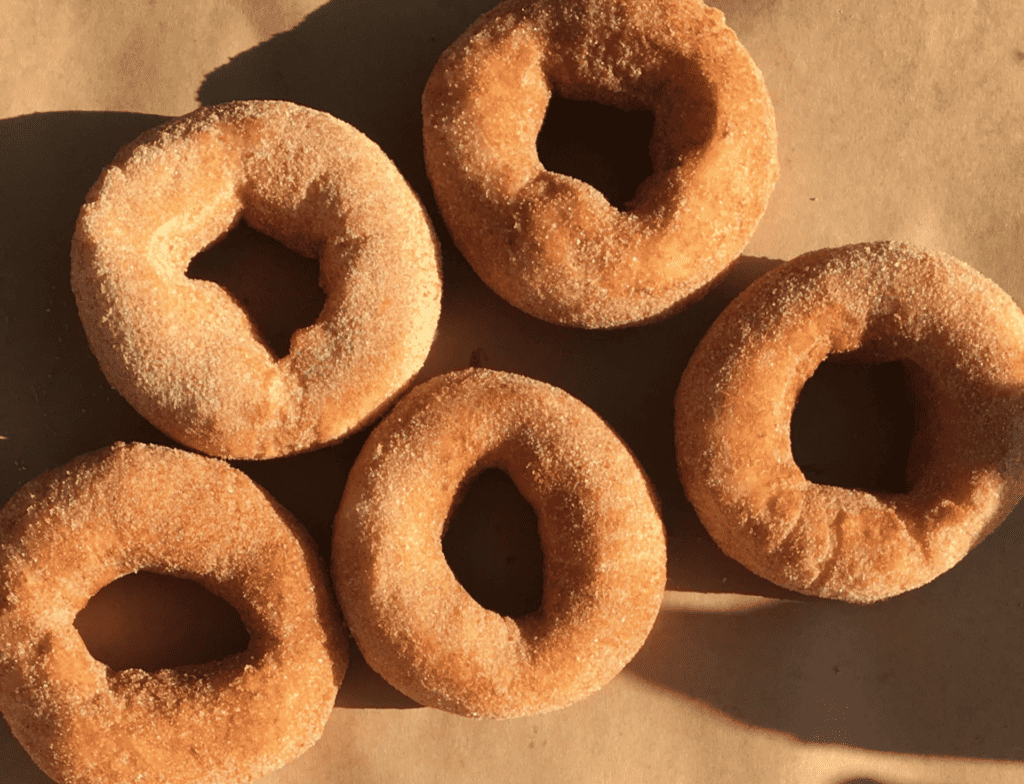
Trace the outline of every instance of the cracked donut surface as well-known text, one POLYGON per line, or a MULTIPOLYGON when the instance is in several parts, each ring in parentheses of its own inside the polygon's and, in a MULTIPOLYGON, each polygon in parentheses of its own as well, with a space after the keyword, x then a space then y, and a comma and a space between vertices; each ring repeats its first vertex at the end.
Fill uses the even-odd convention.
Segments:
POLYGON ((772 270, 739 295, 719 316, 690 358, 677 390, 675 430, 679 476, 697 515, 725 553, 775 584, 807 594, 858 602, 872 602, 921 586, 953 566, 1004 519, 1024 493, 1024 316, 1009 295, 969 266, 947 255, 902 243, 882 242, 815 251, 772 270), (830 353, 865 362, 902 360, 916 413, 904 492, 873 492, 809 482, 793 459, 789 425, 800 389, 830 353))

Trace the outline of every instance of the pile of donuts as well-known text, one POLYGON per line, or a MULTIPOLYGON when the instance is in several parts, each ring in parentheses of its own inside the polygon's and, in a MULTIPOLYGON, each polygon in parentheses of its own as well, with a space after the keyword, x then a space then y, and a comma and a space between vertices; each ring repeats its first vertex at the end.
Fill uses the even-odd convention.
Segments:
MULTIPOLYGON (((206 107, 151 130, 120 151, 86 196, 73 240, 71 281, 88 342, 110 384, 146 419, 189 450, 119 442, 29 481, 0 511, 0 711, 36 763, 58 782, 238 782, 255 780, 303 753, 323 732, 348 663, 348 634, 382 678, 423 705, 473 717, 520 717, 568 706, 609 682, 640 649, 658 614, 666 579, 666 539, 655 491, 635 455, 597 414, 559 388, 509 373, 469 368, 412 386, 432 344, 441 308, 440 247, 423 206, 386 155, 359 131, 324 113, 282 102, 249 101, 206 107), (113 669, 92 658, 72 622, 103 585, 139 569, 189 578, 234 605, 251 636, 247 649, 214 662, 149 672, 113 669), (445 559, 440 540, 466 486, 491 467, 504 471, 536 512, 544 561, 541 608, 518 618, 485 609, 461 586, 445 559), (294 333, 287 356, 277 357, 239 304, 219 285, 185 275, 190 260, 242 222, 318 263, 325 304, 315 323, 294 333), (304 529, 287 510, 226 460, 275 458, 330 446, 382 417, 352 467, 335 520, 329 572, 304 529)), ((812 251, 763 275, 724 309, 693 354, 677 388, 675 426, 679 478, 699 518, 725 553, 780 586, 806 594, 865 604, 914 589, 951 567, 1000 523, 1024 494, 1024 314, 994 283, 950 256, 894 242, 812 251), (871 492, 809 482, 793 459, 789 423, 801 388, 830 355, 860 362, 902 361, 917 411, 905 492, 871 492)), ((442 54, 423 92, 424 155, 434 195, 452 240, 484 282, 515 307, 546 321, 587 329, 637 326, 676 314, 719 282, 751 238, 779 174, 774 113, 761 74, 718 12, 695 0, 506 0, 479 19, 442 54), (652 173, 622 211, 590 185, 542 167, 535 142, 552 95, 653 112, 652 173)))

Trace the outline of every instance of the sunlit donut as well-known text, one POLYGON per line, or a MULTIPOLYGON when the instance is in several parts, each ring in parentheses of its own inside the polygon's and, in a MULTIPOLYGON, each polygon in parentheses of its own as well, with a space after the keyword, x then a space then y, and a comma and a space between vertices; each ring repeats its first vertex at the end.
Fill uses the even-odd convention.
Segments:
POLYGON ((693 0, 506 0, 480 18, 442 54, 427 82, 422 99, 425 159, 436 199, 456 245, 486 284, 512 305, 544 320, 577 327, 614 327, 664 318, 699 296, 725 272, 746 245, 762 215, 778 175, 777 140, 773 108, 760 72, 718 11, 693 0), (544 168, 538 157, 536 142, 551 95, 654 113, 654 130, 649 149, 653 170, 624 212, 615 208, 591 185, 544 168))
POLYGON ((425 705, 468 716, 506 719, 565 707, 605 685, 629 662, 647 637, 659 609, 666 578, 666 541, 654 494, 633 454, 596 414, 567 393, 543 383, 507 373, 471 369, 437 377, 413 389, 372 433, 350 474, 335 523, 332 564, 335 587, 354 638, 369 665, 404 694, 425 705), (504 470, 536 512, 543 559, 543 594, 540 609, 521 617, 507 617, 481 607, 460 584, 446 562, 441 540, 459 490, 487 467, 504 470))
POLYGON ((347 642, 326 572, 307 533, 272 499, 242 473, 218 460, 162 447, 120 444, 79 458, 28 483, 0 512, 0 710, 16 737, 45 774, 62 783, 133 782, 188 784, 253 781, 295 758, 319 738, 330 715, 347 663, 347 642), (73 624, 77 614, 103 585, 140 569, 192 579, 235 606, 250 636, 248 649, 218 661, 150 672, 135 669, 115 671, 93 658, 73 624))
POLYGON ((994 530, 1024 494, 1024 316, 1012 299, 991 281, 953 257, 899 243, 876 243, 812 252, 773 270, 748 288, 727 307, 698 346, 682 376, 676 399, 676 439, 680 479, 699 517, 726 554, 778 585, 807 594, 856 602, 875 601, 921 586, 955 565, 975 545, 994 530), (793 459, 789 424, 800 389, 828 355, 852 353, 858 361, 902 361, 917 412, 904 493, 873 492, 809 482, 793 459))
POLYGON ((359 131, 325 113, 283 102, 250 101, 203 108, 146 133, 121 150, 90 191, 79 218, 72 249, 72 284, 89 343, 110 383, 149 421, 181 443, 217 456, 248 459, 278 456, 329 445, 372 420, 404 389, 425 361, 439 317, 441 283, 436 239, 421 204, 386 155, 359 131), (216 283, 185 276, 192 257, 225 235, 240 219, 301 255, 319 259, 325 305, 315 323, 294 333, 288 355, 277 360, 235 299, 216 283))

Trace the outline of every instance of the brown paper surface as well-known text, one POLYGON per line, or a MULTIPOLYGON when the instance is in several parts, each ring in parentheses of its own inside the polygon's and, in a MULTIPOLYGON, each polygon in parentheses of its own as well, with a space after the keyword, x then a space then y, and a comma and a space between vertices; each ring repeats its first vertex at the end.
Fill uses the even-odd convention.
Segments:
MULTIPOLYGON (((492 2, 485 0, 205 0, 174 2, 14 0, 0 36, 0 504, 36 474, 120 439, 169 443, 110 389, 87 347, 68 282, 68 254, 75 218, 86 191, 120 146, 163 119, 206 104, 245 98, 282 98, 329 112, 359 128, 387 152, 428 206, 444 242, 445 299, 441 327, 423 377, 474 364, 522 373, 561 386, 601 413, 638 454, 660 494, 668 536, 669 580, 663 610, 645 647, 609 686, 565 711, 510 721, 475 721, 416 706, 371 672, 357 652, 322 740, 266 782, 622 782, 752 782, 917 784, 1024 781, 1024 694, 1018 669, 1024 647, 1024 541, 1020 508, 953 570, 915 591, 865 608, 795 596, 753 576, 721 553, 701 526, 676 480, 672 436, 672 394, 693 347, 728 300, 762 272, 807 250, 867 240, 905 239, 950 252, 987 274, 1021 303, 1024 283, 1019 267, 1024 227, 1024 6, 1011 0, 828 4, 811 0, 723 0, 718 4, 765 75, 777 115, 782 173, 768 210, 738 266, 705 299, 665 323, 611 332, 583 332, 544 324, 514 310, 485 288, 451 244, 437 214, 422 163, 419 105, 421 89, 436 58, 492 2)), ((91 611, 89 638, 112 666, 214 657, 237 643, 230 610, 208 606, 187 590, 144 580, 107 592, 91 611), (206 649, 196 640, 204 628, 217 639, 206 649)), ((241 466, 307 525, 326 552, 334 510, 365 432, 315 454, 241 466)), ((858 401, 873 380, 840 381, 820 394, 801 437, 826 462, 872 464, 879 427, 856 424, 873 413, 858 401)), ((0 728, 0 783, 47 781, 5 727, 0 728)), ((501 488, 481 514, 500 518, 501 488)), ((281 279, 310 286, 301 268, 281 279)))

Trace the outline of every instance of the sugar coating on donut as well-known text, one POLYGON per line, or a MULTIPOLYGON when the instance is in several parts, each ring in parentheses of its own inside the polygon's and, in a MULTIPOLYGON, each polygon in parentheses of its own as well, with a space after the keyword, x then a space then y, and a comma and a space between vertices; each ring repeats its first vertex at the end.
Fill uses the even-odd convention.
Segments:
POLYGON ((641 323, 669 316, 705 292, 736 259, 760 220, 778 175, 777 138, 773 108, 761 74, 720 13, 695 0, 506 0, 477 20, 439 58, 422 95, 426 166, 443 218, 457 246, 485 283, 511 304, 544 320, 595 329, 641 323), (569 176, 545 170, 537 156, 536 141, 551 94, 622 108, 651 110, 655 123, 649 150, 654 171, 624 212, 615 208, 593 187, 569 176))
POLYGON ((146 133, 121 150, 90 191, 80 214, 72 246, 72 284, 89 343, 110 383, 149 421, 183 444, 224 458, 267 458, 332 444, 377 417, 419 372, 431 345, 439 316, 441 283, 437 242, 422 205, 387 156, 359 131, 327 114, 284 102, 246 101, 203 108, 146 133), (191 257, 224 236, 240 219, 299 254, 318 259, 325 304, 316 322, 292 335, 289 354, 277 359, 240 305, 219 284, 185 277, 191 257))
POLYGON ((952 567, 1005 518, 1024 494, 1024 315, 1006 292, 966 264, 947 255, 892 241, 808 252, 760 278, 727 307, 698 346, 682 376, 676 399, 676 439, 680 479, 703 524, 727 554, 779 585, 802 593, 857 602, 875 601, 918 587, 952 567), (793 461, 789 423, 802 386, 829 354, 850 354, 858 361, 902 361, 916 412, 905 493, 875 492, 811 483, 793 461))
POLYGON ((399 690, 422 704, 467 716, 505 718, 539 713, 567 706, 603 686, 623 668, 642 645, 659 610, 666 577, 665 536, 653 491, 634 456, 595 413, 565 392, 537 381, 497 371, 467 370, 435 378, 413 389, 372 433, 351 472, 335 523, 332 568, 336 590, 351 631, 368 664, 399 690), (536 512, 543 559, 543 595, 540 609, 521 617, 504 617, 477 604, 459 583, 445 560, 440 539, 461 489, 487 467, 504 470, 536 512))
POLYGON ((307 532, 263 490, 222 461, 161 447, 119 444, 77 459, 30 482, 0 510, 0 709, 18 740, 46 774, 65 784, 118 784, 129 781, 187 784, 252 782, 298 756, 321 736, 347 665, 347 641, 326 571, 307 532), (77 614, 102 586, 138 569, 191 578, 235 606, 250 635, 249 648, 218 661, 150 672, 135 669, 115 671, 91 657, 73 624, 77 614))

